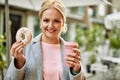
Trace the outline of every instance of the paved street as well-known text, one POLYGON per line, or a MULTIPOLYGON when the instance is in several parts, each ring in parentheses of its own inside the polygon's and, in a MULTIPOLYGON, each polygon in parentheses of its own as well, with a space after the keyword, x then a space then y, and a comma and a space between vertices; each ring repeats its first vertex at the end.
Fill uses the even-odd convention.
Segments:
POLYGON ((89 73, 89 77, 88 75, 87 80, 120 80, 120 72, 118 71, 108 71, 110 72, 102 73, 104 72, 99 72, 93 75, 92 74, 90 75, 89 73))
POLYGON ((104 76, 100 73, 96 73, 98 74, 92 75, 87 77, 87 80, 106 80, 102 78, 104 78, 104 76))

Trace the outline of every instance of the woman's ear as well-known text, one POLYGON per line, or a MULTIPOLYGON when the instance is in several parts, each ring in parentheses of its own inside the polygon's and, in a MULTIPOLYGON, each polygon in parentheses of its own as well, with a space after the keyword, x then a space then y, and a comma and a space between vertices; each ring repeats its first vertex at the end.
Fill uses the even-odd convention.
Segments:
POLYGON ((67 24, 64 24, 62 27, 62 32, 65 33, 67 32, 67 24))

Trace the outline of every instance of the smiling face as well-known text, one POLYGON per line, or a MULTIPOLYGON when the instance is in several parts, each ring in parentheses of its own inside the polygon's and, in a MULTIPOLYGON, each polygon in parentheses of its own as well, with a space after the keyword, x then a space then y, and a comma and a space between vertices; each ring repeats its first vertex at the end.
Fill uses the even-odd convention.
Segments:
POLYGON ((63 18, 61 14, 58 10, 54 8, 50 8, 50 9, 45 10, 42 14, 40 21, 41 21, 41 27, 43 34, 44 37, 53 39, 58 38, 59 35, 62 29, 64 23, 63 22, 63 18))

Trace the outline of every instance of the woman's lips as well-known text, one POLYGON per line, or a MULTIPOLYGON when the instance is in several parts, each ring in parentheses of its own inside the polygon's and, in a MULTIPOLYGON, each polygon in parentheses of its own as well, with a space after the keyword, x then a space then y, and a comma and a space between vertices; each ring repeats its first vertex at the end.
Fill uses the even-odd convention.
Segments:
POLYGON ((48 32, 51 33, 55 32, 55 30, 53 30, 49 29, 51 30, 47 29, 48 32))

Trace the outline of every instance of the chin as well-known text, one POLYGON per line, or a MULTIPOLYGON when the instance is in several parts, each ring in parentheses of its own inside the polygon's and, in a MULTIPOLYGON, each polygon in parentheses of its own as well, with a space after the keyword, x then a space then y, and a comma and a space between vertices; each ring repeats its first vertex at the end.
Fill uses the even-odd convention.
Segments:
POLYGON ((52 38, 57 38, 59 36, 54 34, 53 34, 50 34, 46 35, 47 37, 52 38))

